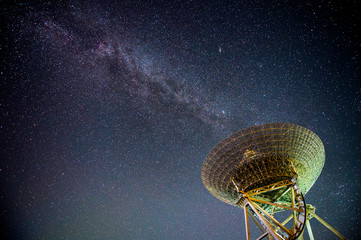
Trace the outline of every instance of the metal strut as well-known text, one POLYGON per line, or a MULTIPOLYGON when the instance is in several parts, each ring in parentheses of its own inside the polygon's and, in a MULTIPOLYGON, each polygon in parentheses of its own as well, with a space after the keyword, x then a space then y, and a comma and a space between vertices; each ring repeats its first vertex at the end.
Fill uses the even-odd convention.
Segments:
POLYGON ((236 204, 244 208, 246 231, 247 240, 250 240, 249 216, 253 221, 263 234, 256 239, 265 239, 263 238, 278 240, 293 240, 300 236, 305 225, 306 215, 306 206, 304 202, 303 197, 298 187, 297 182, 293 180, 295 179, 282 181, 245 192, 239 189, 236 180, 232 179, 232 181, 240 195, 235 204, 236 204), (294 219, 294 224, 290 227, 286 227, 286 223, 280 221, 275 212, 291 211, 294 219), (278 194, 274 194, 276 189, 278 194))

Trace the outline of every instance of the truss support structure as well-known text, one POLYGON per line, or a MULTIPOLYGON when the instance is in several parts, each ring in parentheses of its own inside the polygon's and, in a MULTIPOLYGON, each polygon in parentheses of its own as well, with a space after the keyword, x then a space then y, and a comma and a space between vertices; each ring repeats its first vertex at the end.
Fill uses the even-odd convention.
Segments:
MULTIPOLYGON (((246 192, 240 192, 241 196, 236 204, 243 207, 246 227, 246 239, 251 240, 249 217, 263 233, 256 239, 259 240, 263 239, 276 240, 303 240, 304 229, 306 226, 310 240, 314 240, 314 238, 309 220, 312 218, 316 219, 330 230, 341 239, 343 240, 347 239, 317 215, 315 213, 315 207, 309 204, 306 205, 302 194, 298 186, 296 176, 293 179, 279 182, 246 192), (277 213, 289 211, 289 217, 282 221, 281 216, 277 213), (275 190, 280 190, 279 194, 273 195, 268 193, 275 190)), ((234 184, 237 183, 233 180, 234 184)))
MULTIPOLYGON (((244 208, 247 237, 247 240, 251 240, 249 228, 249 214, 251 218, 262 232, 262 235, 257 238, 258 239, 286 240, 296 239, 302 233, 306 220, 306 206, 301 192, 297 184, 296 178, 292 178, 294 179, 282 181, 245 192, 239 192, 242 196, 237 204, 238 204, 244 208), (287 223, 283 223, 278 217, 276 212, 290 211, 293 217, 293 226, 286 226, 287 223), (278 194, 269 194, 275 192, 276 190, 278 194)), ((232 182, 236 185, 236 180, 232 182)))

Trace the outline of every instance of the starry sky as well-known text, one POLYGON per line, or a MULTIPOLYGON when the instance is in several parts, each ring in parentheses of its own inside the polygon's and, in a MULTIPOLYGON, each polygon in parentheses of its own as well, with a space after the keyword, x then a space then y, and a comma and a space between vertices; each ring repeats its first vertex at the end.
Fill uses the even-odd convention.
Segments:
MULTIPOLYGON (((203 161, 212 147, 235 131, 258 124, 273 122, 287 122, 301 125, 314 131, 323 141, 326 151, 325 166, 318 180, 305 197, 306 202, 317 206, 316 213, 350 239, 357 239, 360 222, 361 172, 361 140, 360 27, 360 10, 355 1, 302 1, 297 4, 292 1, 263 1, 257 0, 235 1, 91 1, 46 2, 36 5, 21 1, 13 1, 9 5, 2 3, 1 18, 7 23, 1 28, 0 134, 1 138, 0 161, 0 195, 1 239, 245 239, 243 211, 216 199, 203 186, 200 175, 203 161)), ((335 235, 314 220, 310 222, 316 239, 336 239, 335 235)))

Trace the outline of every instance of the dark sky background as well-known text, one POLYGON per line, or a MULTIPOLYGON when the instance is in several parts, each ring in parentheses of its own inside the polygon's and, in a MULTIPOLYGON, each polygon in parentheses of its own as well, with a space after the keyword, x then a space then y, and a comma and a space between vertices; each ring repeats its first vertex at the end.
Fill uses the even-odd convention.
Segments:
MULTIPOLYGON (((2 3, 1 15, 6 24, 2 28, 1 58, 0 147, 0 199, 1 239, 245 239, 243 211, 217 200, 203 186, 200 175, 204 159, 213 146, 235 131, 258 124, 273 122, 288 122, 298 124, 310 129, 320 136, 326 148, 325 166, 317 182, 304 198, 317 207, 316 213, 350 239, 359 239, 361 184, 361 120, 360 35, 360 10, 355 1, 301 1, 297 5, 291 1, 181 1, 97 1, 32 4, 15 0, 10 6, 2 3)), ((337 239, 333 234, 314 219, 311 223, 316 239, 337 239)))

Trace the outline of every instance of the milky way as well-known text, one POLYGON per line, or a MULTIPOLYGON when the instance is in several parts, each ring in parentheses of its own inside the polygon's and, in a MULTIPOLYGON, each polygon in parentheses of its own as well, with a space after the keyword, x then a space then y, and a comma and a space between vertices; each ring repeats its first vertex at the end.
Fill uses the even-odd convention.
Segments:
MULTIPOLYGON (((112 104, 119 104, 126 99, 127 103, 133 106, 142 117, 152 122, 162 119, 173 121, 180 119, 196 120, 215 129, 224 129, 229 117, 220 103, 210 100, 200 83, 192 79, 191 72, 188 77, 182 79, 174 74, 174 69, 166 63, 171 58, 167 55, 155 57, 145 51, 141 43, 132 36, 127 36, 121 26, 112 29, 105 23, 93 20, 89 23, 86 19, 94 19, 94 16, 77 16, 70 14, 63 20, 64 24, 55 21, 49 17, 34 14, 35 26, 30 26, 33 31, 34 37, 41 40, 41 45, 50 55, 54 54, 61 68, 66 68, 70 71, 75 71, 76 76, 81 78, 76 80, 71 80, 70 87, 83 88, 90 84, 92 88, 83 90, 84 98, 96 98, 100 101, 112 101, 112 104), (112 98, 108 99, 111 94, 112 98)), ((61 79, 60 84, 66 84, 67 79, 61 79)))

